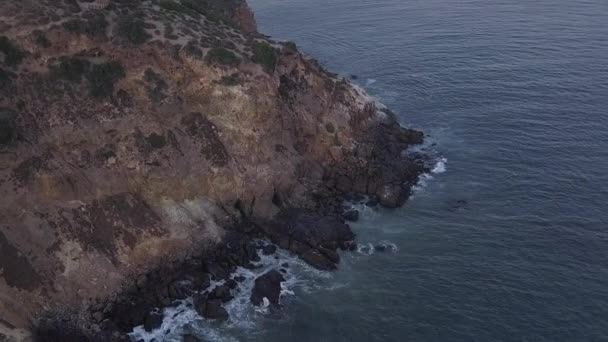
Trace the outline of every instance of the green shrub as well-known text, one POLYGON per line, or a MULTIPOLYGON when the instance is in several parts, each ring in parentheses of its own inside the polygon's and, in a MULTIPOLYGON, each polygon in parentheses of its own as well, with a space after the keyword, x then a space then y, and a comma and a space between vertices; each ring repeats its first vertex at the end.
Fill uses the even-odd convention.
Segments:
POLYGON ((79 19, 72 19, 64 23, 63 26, 66 30, 75 33, 85 34, 95 38, 106 38, 106 31, 108 26, 108 22, 103 14, 99 14, 95 16, 85 20, 79 19))
POLYGON ((277 59, 277 53, 276 49, 267 43, 263 42, 256 42, 253 47, 253 61, 263 66, 263 67, 268 73, 274 70, 277 59))
POLYGON ((197 9, 199 4, 191 0, 191 2, 183 1, 179 2, 171 0, 161 0, 159 4, 161 8, 166 9, 164 10, 175 12, 179 14, 183 14, 195 17, 200 17, 199 11, 197 9))
POLYGON ((78 58, 68 57, 61 57, 59 65, 55 68, 54 73, 59 77, 67 80, 73 82, 80 82, 83 76, 89 71, 90 67, 90 62, 78 58))
POLYGON ((134 18, 130 16, 124 16, 118 20, 117 27, 117 33, 124 39, 136 45, 142 44, 151 38, 151 35, 146 32, 145 28, 145 24, 142 20, 134 18))
POLYGON ((292 41, 286 41, 285 43, 284 41, 284 46, 288 49, 294 52, 297 52, 298 50, 296 43, 292 41))
POLYGON ((212 48, 207 54, 206 58, 209 63, 214 64, 218 64, 231 66, 235 66, 239 64, 240 60, 237 55, 233 52, 224 48, 212 48))
POLYGON ((101 98, 111 96, 113 93, 114 87, 114 83, 125 76, 125 70, 119 62, 107 62, 109 63, 97 64, 93 64, 90 71, 85 75, 90 84, 90 92, 92 96, 101 98))
POLYGON ((51 44, 46 36, 43 31, 38 30, 34 30, 36 31, 33 31, 34 38, 34 42, 38 45, 44 48, 47 48, 51 46, 51 44))
POLYGON ((9 66, 15 66, 20 64, 25 57, 25 53, 17 47, 5 36, 0 36, 0 53, 4 54, 4 63, 9 66))
POLYGON ((17 128, 16 121, 16 113, 10 109, 4 108, 0 108, 0 145, 7 145, 11 143, 17 136, 16 132, 17 128))
POLYGON ((219 83, 226 86, 235 86, 240 84, 242 82, 238 73, 234 73, 228 76, 223 76, 218 83, 219 83))

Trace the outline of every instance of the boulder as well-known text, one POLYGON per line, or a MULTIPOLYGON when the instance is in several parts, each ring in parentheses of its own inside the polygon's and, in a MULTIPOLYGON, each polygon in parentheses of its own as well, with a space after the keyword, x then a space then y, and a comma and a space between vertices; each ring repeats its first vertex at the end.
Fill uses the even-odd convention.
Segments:
POLYGON ((345 220, 354 222, 358 221, 359 217, 359 211, 355 209, 351 209, 346 211, 342 214, 342 216, 345 220))
POLYGON ((270 303, 274 305, 278 305, 281 288, 281 283, 285 281, 285 278, 276 270, 272 270, 256 278, 253 290, 252 291, 250 299, 253 304, 257 306, 261 305, 263 303, 263 299, 267 298, 270 303))
POLYGON ((150 332, 158 328, 162 325, 163 320, 163 316, 162 313, 156 312, 151 312, 145 317, 144 322, 144 330, 148 332, 150 332))
POLYGON ((225 303, 233 299, 234 298, 231 294, 230 289, 230 287, 226 284, 215 287, 209 294, 209 299, 216 299, 220 300, 225 303))
POLYGON ((300 256, 305 262, 314 267, 320 270, 334 270, 337 268, 335 263, 329 259, 324 255, 317 250, 311 249, 307 252, 300 256))
POLYGON ((203 342, 199 338, 191 334, 187 334, 182 337, 182 342, 203 342))
POLYGON ((225 320, 229 318, 228 313, 222 305, 222 301, 218 299, 210 299, 204 296, 201 296, 197 298, 196 297, 194 306, 197 313, 201 316, 205 318, 210 319, 225 320))
POLYGON ((278 248, 274 245, 264 245, 262 249, 262 254, 265 255, 270 255, 275 253, 277 249, 278 248))
POLYGON ((395 208, 399 207, 404 204, 407 198, 408 193, 405 188, 398 184, 392 185, 386 185, 380 188, 376 194, 381 205, 388 208, 395 208))

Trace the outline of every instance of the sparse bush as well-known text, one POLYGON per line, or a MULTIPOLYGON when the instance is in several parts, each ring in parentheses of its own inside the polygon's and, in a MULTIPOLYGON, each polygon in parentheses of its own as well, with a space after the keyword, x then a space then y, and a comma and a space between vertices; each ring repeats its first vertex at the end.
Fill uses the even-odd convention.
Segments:
POLYGON ((0 108, 0 145, 7 145, 11 143, 16 137, 16 116, 15 112, 9 109, 4 108, 0 108))
POLYGON ((4 56, 4 63, 9 66, 15 66, 20 64, 25 57, 25 53, 17 47, 5 36, 0 36, 0 51, 4 56))
POLYGON ((68 21, 63 24, 64 28, 68 31, 75 33, 85 34, 95 38, 106 38, 106 32, 108 24, 107 20, 103 14, 99 14, 85 20, 79 19, 72 19, 68 21))
POLYGON ((151 35, 146 32, 145 28, 145 24, 142 20, 134 18, 130 16, 124 16, 119 19, 117 25, 117 34, 122 38, 136 45, 142 44, 151 38, 151 35))
POLYGON ((238 73, 234 73, 228 76, 224 76, 220 79, 219 83, 226 86, 235 86, 240 84, 242 82, 238 73))
POLYGON ((240 60, 237 55, 233 52, 224 48, 212 48, 207 54, 206 58, 209 63, 214 64, 218 64, 231 66, 235 66, 239 64, 240 60))
POLYGON ((277 59, 277 53, 276 49, 267 43, 263 42, 256 42, 253 47, 253 61, 263 66, 264 69, 268 72, 274 71, 277 59))
POLYGON ((125 70, 119 62, 107 62, 109 63, 97 64, 93 64, 90 70, 86 75, 86 77, 90 84, 90 92, 93 97, 106 97, 113 94, 114 87, 114 83, 125 76, 125 70))
POLYGON ((51 44, 46 36, 43 32, 39 30, 35 30, 34 32, 33 30, 34 41, 36 44, 44 48, 47 48, 51 46, 51 44))
POLYGON ((164 93, 168 88, 168 86, 164 79, 159 74, 155 73, 152 69, 148 68, 144 74, 144 79, 148 84, 146 88, 149 97, 152 101, 157 103, 161 101, 168 96, 164 93))
POLYGON ((193 2, 189 2, 183 1, 179 2, 171 0, 161 0, 159 4, 161 8, 170 11, 175 12, 179 14, 189 15, 197 18, 201 17, 197 9, 197 4, 193 2))
POLYGON ((296 43, 292 41, 286 41, 285 43, 284 41, 284 46, 288 49, 294 52, 297 52, 298 50, 296 43))
POLYGON ((67 80, 73 82, 80 82, 83 76, 89 71, 90 67, 90 62, 82 59, 70 57, 61 57, 59 65, 53 70, 55 74, 59 77, 67 80))

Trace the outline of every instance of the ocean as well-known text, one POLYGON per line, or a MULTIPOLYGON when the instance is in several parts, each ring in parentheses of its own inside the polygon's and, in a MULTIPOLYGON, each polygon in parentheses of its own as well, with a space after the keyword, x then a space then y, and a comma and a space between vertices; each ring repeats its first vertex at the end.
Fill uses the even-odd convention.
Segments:
POLYGON ((163 329, 185 324, 205 341, 603 341, 608 341, 608 0, 250 0, 260 31, 277 39, 293 40, 302 51, 320 60, 328 69, 349 77, 398 114, 403 125, 421 129, 428 135, 422 150, 434 156, 437 162, 432 172, 423 177, 405 207, 394 210, 361 207, 361 220, 353 225, 360 244, 358 252, 343 254, 339 270, 332 273, 315 271, 282 251, 279 261, 269 256, 262 271, 287 261, 290 265, 282 298, 283 312, 273 315, 250 307, 247 288, 227 308, 233 318, 224 326, 202 321, 192 311, 164 324, 163 329), (373 251, 380 244, 387 247, 385 251, 373 251))

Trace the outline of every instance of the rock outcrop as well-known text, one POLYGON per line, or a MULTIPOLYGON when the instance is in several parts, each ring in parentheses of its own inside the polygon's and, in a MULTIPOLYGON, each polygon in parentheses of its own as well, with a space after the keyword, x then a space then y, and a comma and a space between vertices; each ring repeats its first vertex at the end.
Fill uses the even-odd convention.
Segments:
MULTIPOLYGON (((323 69, 317 62, 299 53, 295 44, 275 42, 256 32, 254 16, 243 0, 114 0, 106 7, 86 11, 85 0, 5 0, 0 3, 0 233, 0 335, 24 337, 33 326, 42 340, 53 341, 107 339, 100 332, 125 331, 130 324, 142 325, 152 308, 189 295, 193 287, 201 287, 209 278, 224 279, 234 267, 256 261, 247 239, 266 236, 322 269, 333 269, 339 260, 337 249, 350 249, 354 235, 340 217, 342 194, 363 193, 390 207, 402 205, 424 166, 401 155, 404 149, 423 140, 420 132, 400 127, 394 114, 378 105, 356 85, 323 69)), ((221 298, 203 310, 221 318, 221 298)), ((150 318, 151 326, 158 324, 158 316, 150 318)))

